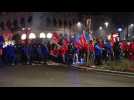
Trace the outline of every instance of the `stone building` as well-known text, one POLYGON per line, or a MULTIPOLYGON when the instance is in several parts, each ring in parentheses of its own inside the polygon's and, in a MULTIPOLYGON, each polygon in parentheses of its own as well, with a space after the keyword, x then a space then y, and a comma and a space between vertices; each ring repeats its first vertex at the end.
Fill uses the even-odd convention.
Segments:
MULTIPOLYGON (((36 33, 37 34, 41 32, 47 33, 50 32, 67 33, 69 34, 77 31, 77 27, 76 25, 78 21, 83 21, 85 20, 81 19, 80 14, 76 12, 4 12, 0 13, 0 33, 2 33, 6 31, 19 31, 23 28, 26 28, 30 27, 32 32, 36 33)), ((84 21, 83 24, 84 26, 84 21)))

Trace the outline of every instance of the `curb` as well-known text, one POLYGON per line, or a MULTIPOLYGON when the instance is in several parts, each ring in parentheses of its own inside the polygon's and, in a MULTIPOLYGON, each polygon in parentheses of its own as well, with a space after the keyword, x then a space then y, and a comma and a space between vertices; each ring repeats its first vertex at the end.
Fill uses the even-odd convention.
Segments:
POLYGON ((90 67, 89 68, 87 67, 81 67, 77 65, 71 65, 74 67, 82 69, 91 70, 102 72, 106 72, 116 74, 131 75, 134 76, 134 73, 130 72, 127 72, 115 71, 110 70, 98 69, 90 67))

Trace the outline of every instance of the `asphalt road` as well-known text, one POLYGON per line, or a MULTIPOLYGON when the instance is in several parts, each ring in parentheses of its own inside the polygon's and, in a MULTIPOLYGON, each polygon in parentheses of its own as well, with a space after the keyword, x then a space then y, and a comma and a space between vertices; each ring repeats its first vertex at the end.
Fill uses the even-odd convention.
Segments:
POLYGON ((68 66, 62 67, 64 66, 49 66, 43 65, 39 66, 39 65, 34 66, 26 65, 24 66, 17 66, 1 67, 0 70, 0 87, 133 87, 134 85, 134 76, 130 76, 117 74, 108 73, 104 72, 88 71, 83 70, 79 70, 75 68, 68 66))

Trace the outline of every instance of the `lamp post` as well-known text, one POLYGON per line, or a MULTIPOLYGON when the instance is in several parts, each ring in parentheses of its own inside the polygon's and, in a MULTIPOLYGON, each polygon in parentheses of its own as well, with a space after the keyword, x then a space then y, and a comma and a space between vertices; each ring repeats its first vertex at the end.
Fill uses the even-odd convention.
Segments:
POLYGON ((121 33, 123 29, 122 28, 118 28, 119 35, 121 40, 122 40, 122 33, 121 33))
MULTIPOLYGON (((88 31, 90 35, 91 33, 90 34, 91 30, 91 15, 90 18, 89 17, 86 21, 87 23, 86 27, 88 27, 85 29, 89 29, 86 31, 88 31)), ((88 45, 87 58, 86 57, 87 61, 87 66, 89 66, 89 60, 90 60, 92 59, 89 59, 89 42, 88 45)), ((92 61, 90 61, 90 62, 91 62, 92 61)))
POLYGON ((105 22, 104 24, 106 28, 106 35, 108 35, 108 30, 109 22, 105 22))
POLYGON ((127 33, 126 38, 127 40, 133 30, 134 26, 134 24, 129 24, 131 25, 127 25, 127 33))
POLYGON ((109 23, 107 22, 103 23, 105 24, 106 28, 108 28, 109 23))
POLYGON ((82 28, 82 23, 81 22, 77 22, 77 26, 78 32, 80 30, 81 32, 82 28))

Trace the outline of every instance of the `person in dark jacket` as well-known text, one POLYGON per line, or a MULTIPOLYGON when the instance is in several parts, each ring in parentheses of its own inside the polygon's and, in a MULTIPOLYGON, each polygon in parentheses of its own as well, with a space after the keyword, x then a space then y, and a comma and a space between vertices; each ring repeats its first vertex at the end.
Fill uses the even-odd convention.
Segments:
POLYGON ((38 43, 36 50, 37 48, 37 53, 38 57, 37 55, 38 59, 38 63, 41 63, 43 59, 42 47, 41 46, 43 45, 39 44, 38 43))
POLYGON ((13 45, 9 44, 11 45, 9 45, 5 48, 6 50, 6 54, 7 64, 11 65, 15 65, 16 59, 15 49, 13 45))
POLYGON ((120 58, 121 50, 120 45, 118 40, 116 38, 116 41, 113 46, 114 55, 116 60, 119 60, 120 58))
POLYGON ((49 53, 49 51, 46 45, 42 45, 42 49, 41 47, 43 56, 44 63, 45 65, 48 59, 49 53))
POLYGON ((99 65, 103 63, 101 61, 102 53, 102 49, 99 45, 98 41, 96 44, 95 42, 95 64, 99 65))
POLYGON ((109 40, 106 40, 105 47, 106 52, 105 50, 106 54, 106 62, 108 60, 112 60, 113 58, 113 49, 111 44, 109 40))
POLYGON ((68 46, 68 62, 69 66, 71 64, 73 64, 73 55, 74 51, 73 44, 71 42, 68 46))
POLYGON ((24 59, 25 64, 32 64, 32 59, 31 58, 32 54, 31 56, 32 52, 32 49, 30 45, 25 45, 23 48, 24 57, 25 61, 24 59))

